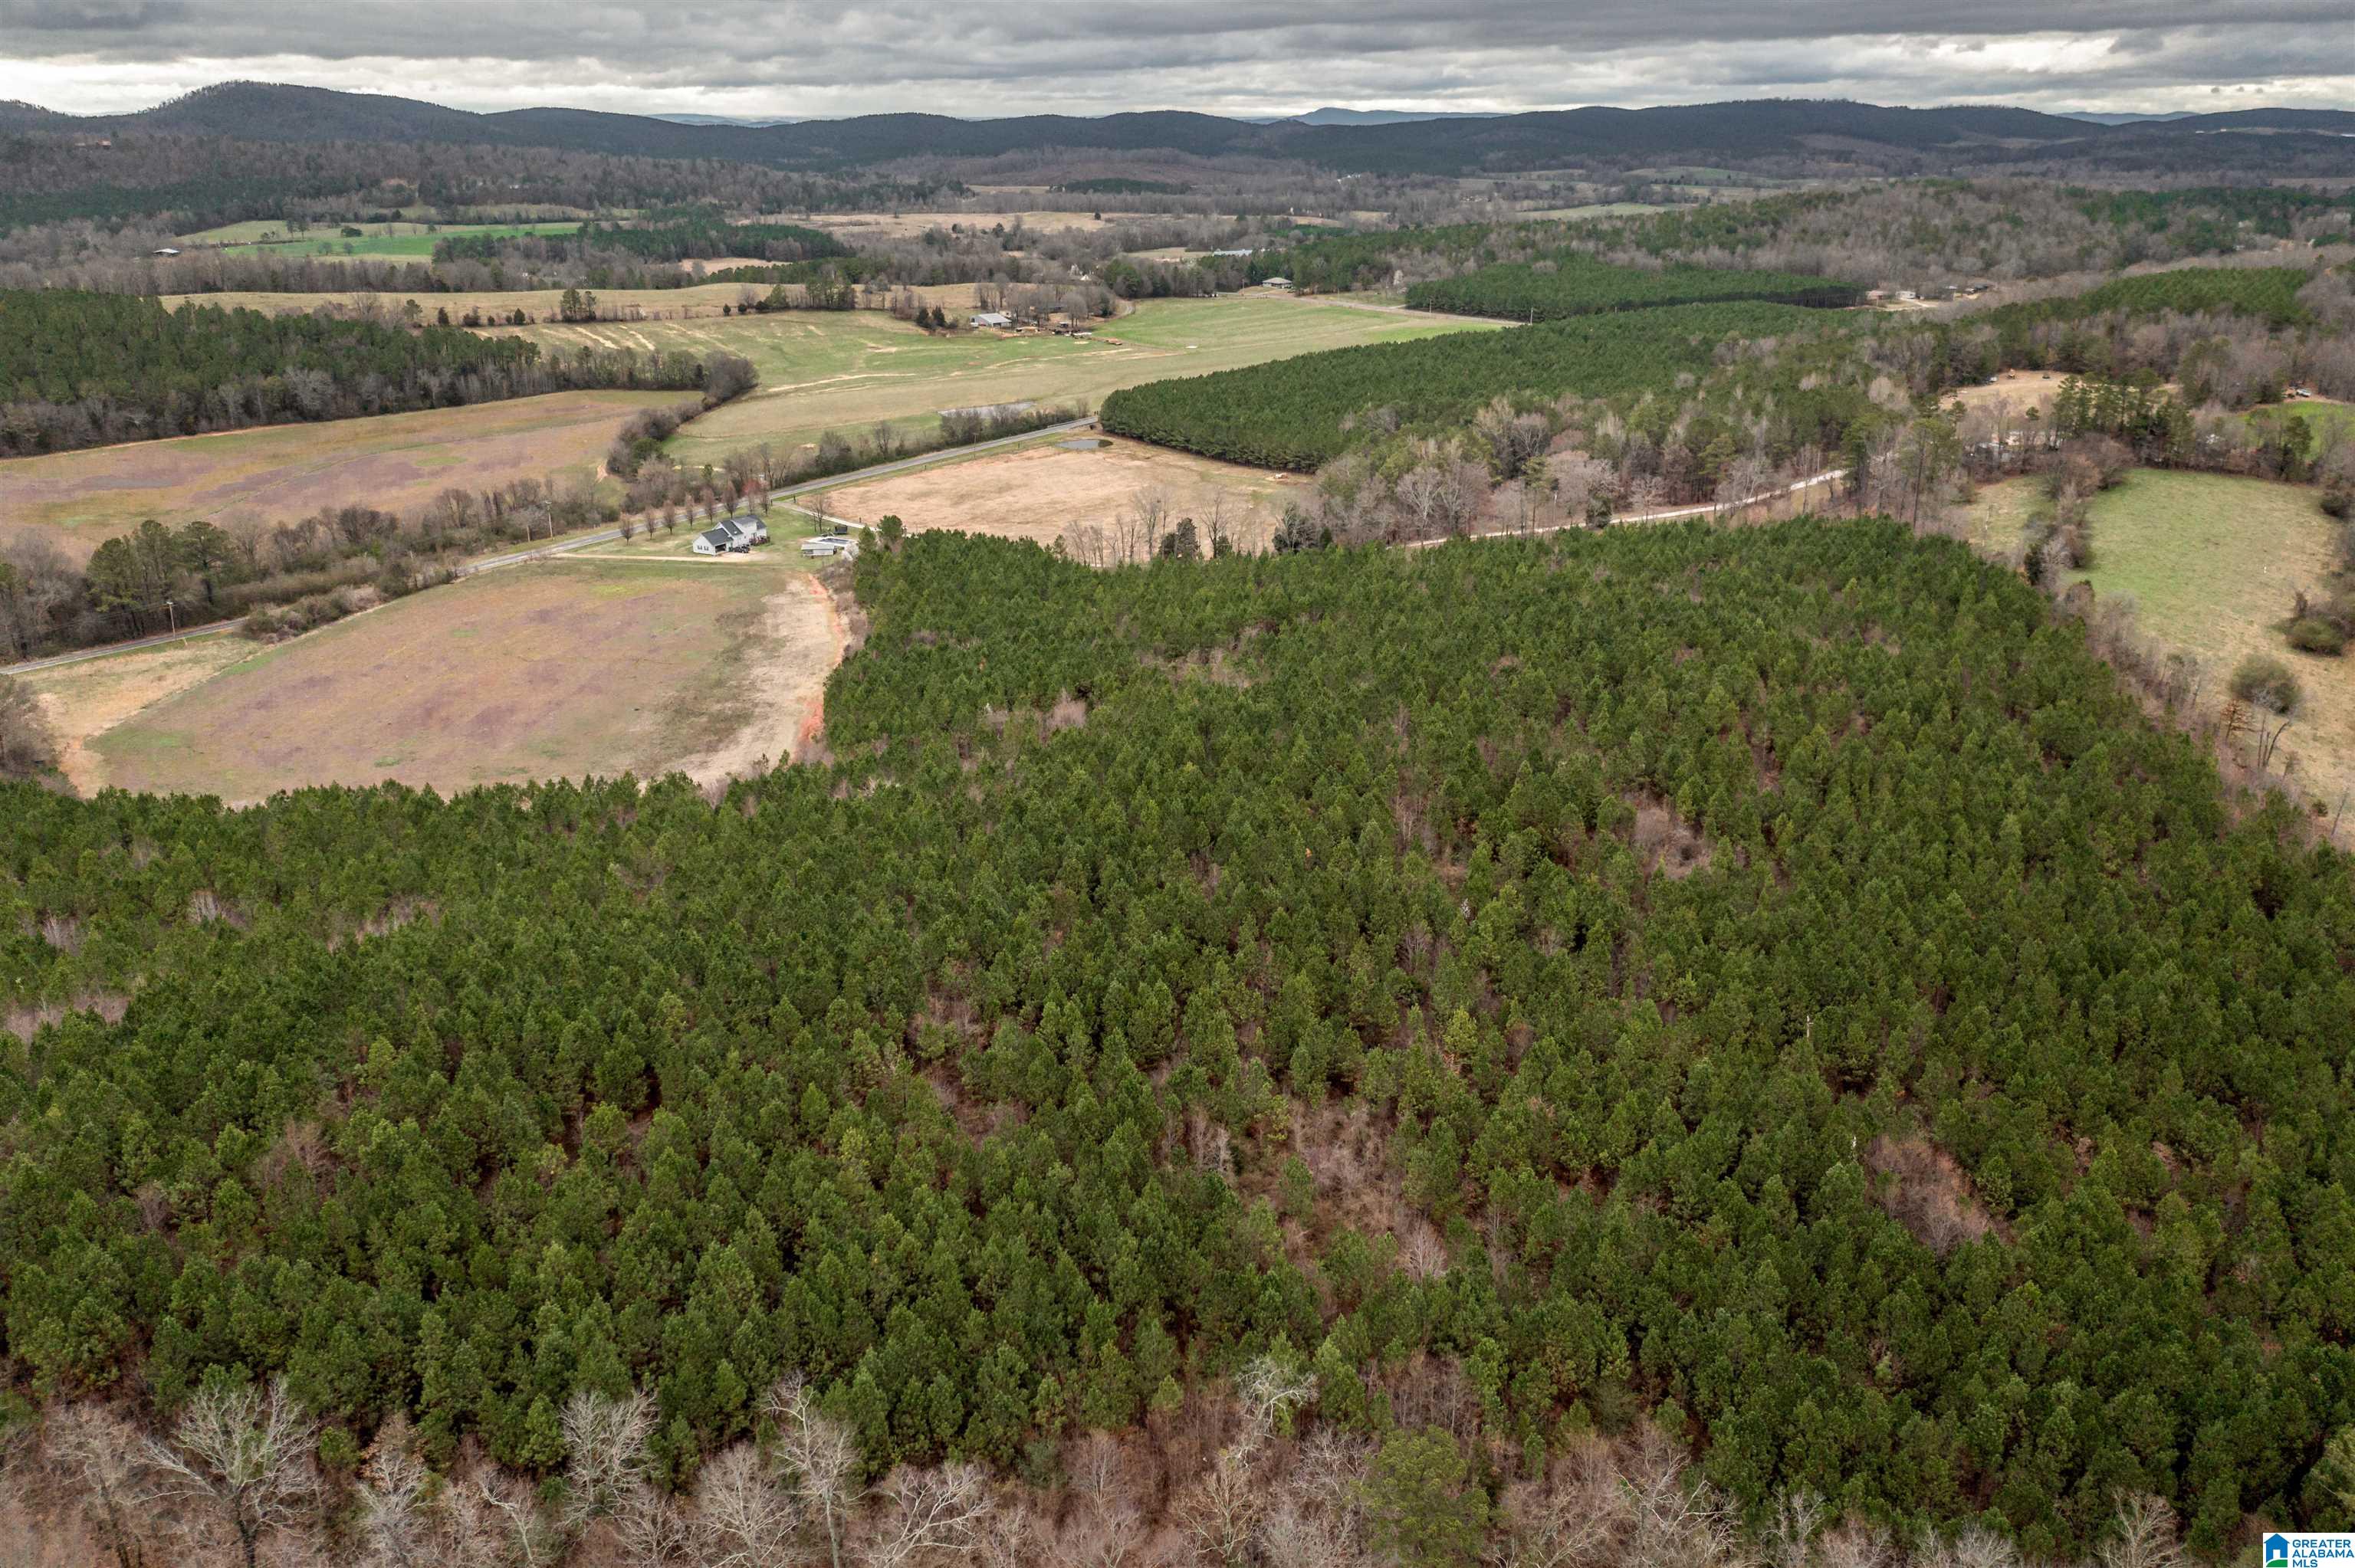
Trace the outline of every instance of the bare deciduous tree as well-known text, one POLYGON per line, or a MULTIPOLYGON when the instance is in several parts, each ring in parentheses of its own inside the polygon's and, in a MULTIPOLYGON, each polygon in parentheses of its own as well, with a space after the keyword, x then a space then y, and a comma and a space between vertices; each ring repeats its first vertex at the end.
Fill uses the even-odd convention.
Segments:
POLYGON ((2178 1568, 2184 1559, 2179 1544, 2173 1511, 2165 1501, 2150 1494, 2136 1493, 2121 1499, 2110 1531, 2097 1546, 2094 1558, 2095 1568, 2178 1568))
POLYGON ((803 1380, 797 1375, 783 1379, 771 1393, 764 1408, 778 1430, 776 1454, 804 1508, 824 1531, 832 1568, 840 1568, 844 1530, 858 1499, 858 1450, 848 1428, 818 1411, 803 1380))
POLYGON ((935 1468, 900 1467, 880 1488, 886 1504, 876 1517, 863 1556, 869 1568, 900 1568, 947 1554, 970 1552, 978 1542, 992 1509, 982 1470, 974 1463, 955 1462, 935 1468))
POLYGON ((128 1422, 101 1405, 53 1406, 44 1424, 43 1436, 49 1464, 72 1493, 98 1542, 112 1554, 118 1568, 137 1568, 139 1552, 137 1537, 140 1439, 128 1422))
POLYGON ((791 1568, 807 1523, 795 1495, 779 1485, 756 1448, 739 1443, 703 1466, 695 1489, 698 1560, 704 1568, 791 1568))
POLYGON ((662 1568, 673 1564, 704 1566, 697 1555, 698 1523, 673 1499, 641 1478, 629 1486, 617 1499, 610 1518, 614 1540, 630 1568, 662 1568))
POLYGON ((582 1390, 568 1401, 560 1415, 560 1431, 566 1453, 566 1523, 575 1529, 593 1519, 613 1514, 645 1486, 645 1444, 655 1425, 653 1400, 641 1391, 619 1399, 582 1390))
POLYGON ((358 1489, 357 1527, 368 1563, 387 1568, 414 1568, 438 1562, 424 1500, 427 1474, 423 1462, 411 1451, 410 1427, 406 1416, 397 1414, 385 1423, 370 1450, 358 1489))
POLYGON ((1265 1354, 1248 1362, 1235 1379, 1235 1389, 1254 1442, 1278 1429, 1291 1410, 1305 1402, 1314 1391, 1314 1376, 1307 1369, 1265 1354))
POLYGON ((1176 1512, 1177 1522, 1208 1561, 1229 1565, 1243 1561, 1265 1513, 1268 1499, 1250 1464, 1258 1440, 1249 1435, 1220 1450, 1210 1467, 1180 1497, 1176 1512))
POLYGON ((491 1469, 445 1491, 443 1504, 446 1538, 452 1545, 451 1561, 469 1568, 543 1568, 555 1561, 562 1547, 558 1533, 530 1489, 517 1479, 491 1469))
POLYGON ((148 1500, 175 1516, 194 1539, 211 1549, 230 1551, 247 1568, 255 1568, 263 1539, 305 1528, 318 1492, 312 1420, 279 1381, 263 1390, 206 1390, 194 1398, 175 1425, 169 1440, 149 1439, 144 1446, 148 1500))

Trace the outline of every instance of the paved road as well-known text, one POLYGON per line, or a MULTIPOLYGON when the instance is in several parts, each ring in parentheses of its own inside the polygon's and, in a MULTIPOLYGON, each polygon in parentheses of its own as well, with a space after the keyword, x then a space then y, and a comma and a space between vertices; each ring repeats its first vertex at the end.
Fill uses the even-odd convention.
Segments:
MULTIPOLYGON (((824 479, 807 482, 770 492, 772 498, 780 500, 890 476, 921 467, 960 459, 1047 436, 1070 433, 1092 427, 1096 420, 1088 417, 986 441, 913 456, 824 479)), ((0 673, 15 675, 234 630, 242 621, 225 621, 63 653, 0 668, 0 673)), ((558 556, 623 537, 618 527, 568 537, 552 543, 475 560, 454 570, 453 577, 463 577, 558 556)))

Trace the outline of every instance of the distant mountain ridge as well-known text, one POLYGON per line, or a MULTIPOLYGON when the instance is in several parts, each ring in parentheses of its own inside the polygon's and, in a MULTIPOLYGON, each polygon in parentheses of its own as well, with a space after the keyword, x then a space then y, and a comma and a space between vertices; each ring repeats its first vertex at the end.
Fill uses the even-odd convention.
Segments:
POLYGON ((472 143, 668 158, 704 158, 819 171, 917 157, 985 157, 1059 148, 1297 159, 1345 173, 1452 174, 1476 170, 1550 168, 1588 161, 1706 161, 1875 149, 1892 155, 2066 154, 2117 146, 2190 147, 2189 135, 2215 131, 2308 131, 2355 134, 2355 113, 2336 111, 2257 110, 2114 125, 2008 107, 1897 108, 1838 101, 1767 100, 1634 110, 1600 107, 1501 115, 1406 118, 1412 111, 1319 110, 1308 120, 1263 123, 1180 111, 1127 112, 1090 119, 1049 114, 978 121, 911 112, 748 125, 715 117, 633 115, 554 107, 478 114, 409 99, 295 86, 232 81, 136 113, 79 117, 24 105, 0 106, 0 129, 107 132, 161 132, 286 142, 472 143))
POLYGON ((1502 116, 1491 111, 1429 111, 1386 110, 1354 110, 1329 106, 1320 108, 1282 122, 1312 125, 1364 125, 1416 122, 1442 120, 1472 119, 1495 119, 1502 116))
POLYGON ((2100 125, 2114 126, 2169 122, 2196 117, 2196 111, 2179 111, 2161 113, 2088 111, 2062 111, 2061 117, 2100 125))

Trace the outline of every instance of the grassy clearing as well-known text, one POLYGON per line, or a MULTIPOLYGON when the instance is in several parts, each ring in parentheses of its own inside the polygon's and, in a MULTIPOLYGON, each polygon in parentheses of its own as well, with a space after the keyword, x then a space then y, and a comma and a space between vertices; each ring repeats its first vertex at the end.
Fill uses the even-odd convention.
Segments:
MULTIPOLYGON (((2092 583, 2098 601, 2130 596, 2142 630, 2169 648, 2197 657, 2207 673, 2204 694, 2216 694, 2242 658, 2260 652, 2282 658, 2297 672, 2306 694, 2305 710, 2282 744, 2301 791, 2335 804, 2340 790, 2355 787, 2355 662, 2294 652, 2276 628, 2288 616, 2295 589, 2318 590, 2330 564, 2335 524, 2321 513, 2312 488, 2224 476, 2140 469, 2092 504, 2094 567, 2071 577, 2092 583)), ((2019 523, 2041 503, 2038 481, 2023 478, 1984 488, 1973 510, 1975 541, 2000 551, 2016 546, 2019 523)))
POLYGON ((762 707, 753 666, 772 627, 769 599, 797 618, 783 632, 824 621, 805 573, 739 562, 712 565, 566 561, 491 573, 414 596, 245 658, 95 736, 91 745, 106 783, 133 789, 205 793, 247 801, 303 785, 398 780, 443 789, 543 777, 662 772, 726 745, 762 707))
POLYGON ((2325 442, 2355 440, 2355 405, 2326 399, 2302 399, 2267 407, 2299 418, 2311 427, 2318 449, 2325 442))
POLYGON ((1168 517, 1206 517, 1214 500, 1221 503, 1232 529, 1253 549, 1266 539, 1287 493, 1306 487, 1299 475, 1242 467, 1119 438, 1091 450, 1071 450, 1054 440, 826 492, 822 501, 830 514, 868 524, 896 514, 911 531, 947 528, 1051 544, 1074 522, 1109 528, 1145 493, 1158 491, 1168 502, 1168 517))
POLYGON ((456 224, 434 226, 412 221, 351 226, 362 229, 360 236, 346 235, 340 224, 319 224, 300 234, 288 233, 282 221, 261 220, 231 225, 181 238, 181 246, 211 246, 229 251, 251 251, 292 258, 315 257, 412 260, 430 260, 438 239, 465 236, 571 235, 580 229, 579 221, 505 224, 456 224))
POLYGON ((90 797, 107 783, 103 768, 90 743, 140 712, 253 655, 255 645, 235 634, 222 633, 56 667, 20 678, 39 701, 60 746, 59 768, 80 794, 90 797))
POLYGON ((289 520, 330 504, 362 503, 397 512, 416 510, 443 487, 483 489, 528 475, 566 480, 593 475, 615 431, 634 410, 677 402, 680 393, 572 392, 450 408, 295 426, 279 426, 0 461, 0 520, 50 535, 75 559, 84 559, 99 542, 151 517, 176 524, 204 516, 226 524, 247 519, 289 520))
POLYGON ((808 313, 707 321, 506 329, 556 346, 591 343, 733 351, 753 361, 762 383, 755 394, 698 419, 673 440, 672 450, 685 462, 716 461, 729 452, 767 443, 785 450, 815 442, 825 430, 865 430, 882 421, 906 431, 930 430, 941 408, 1030 400, 1096 402, 1113 389, 1166 376, 1199 374, 1326 348, 1490 327, 1368 311, 1321 308, 1289 300, 1232 297, 1216 300, 1149 302, 1082 342, 1050 335, 929 334, 878 313, 808 313))

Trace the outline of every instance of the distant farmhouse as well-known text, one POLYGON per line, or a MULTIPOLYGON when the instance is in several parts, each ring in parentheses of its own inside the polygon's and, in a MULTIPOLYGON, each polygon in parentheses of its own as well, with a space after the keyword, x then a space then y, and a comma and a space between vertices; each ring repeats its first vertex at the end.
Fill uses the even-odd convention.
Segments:
POLYGON ((703 556, 716 556, 728 553, 747 553, 754 546, 768 543, 769 535, 764 523, 751 513, 723 520, 697 535, 691 546, 692 552, 703 556))
POLYGON ((1208 254, 1214 258, 1248 258, 1256 252, 1251 248, 1214 249, 1208 254))
POLYGON ((1278 276, 1269 278, 1263 281, 1265 288, 1280 291, 1290 291, 1295 286, 1288 278, 1278 276))

